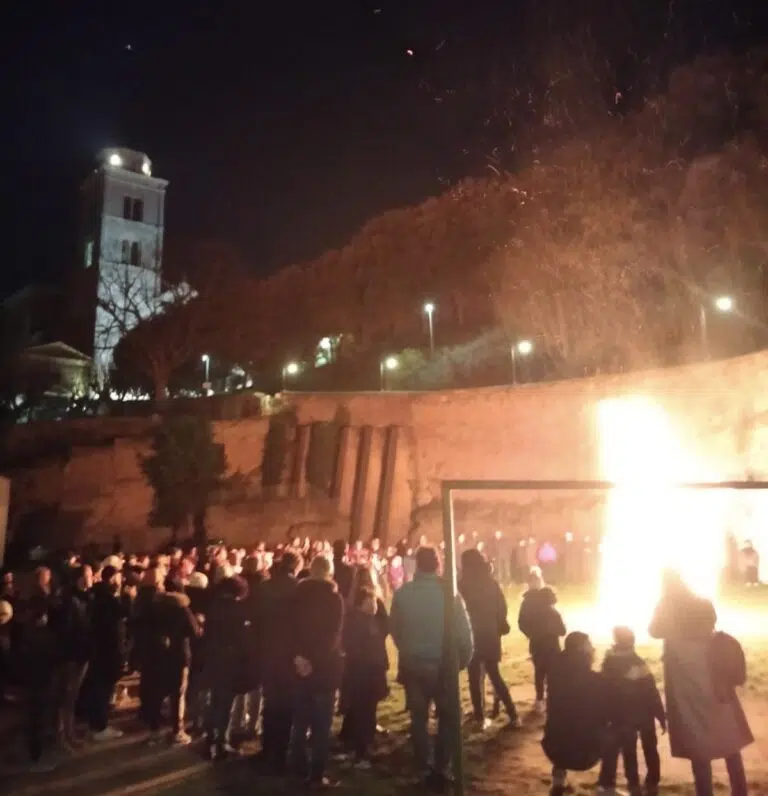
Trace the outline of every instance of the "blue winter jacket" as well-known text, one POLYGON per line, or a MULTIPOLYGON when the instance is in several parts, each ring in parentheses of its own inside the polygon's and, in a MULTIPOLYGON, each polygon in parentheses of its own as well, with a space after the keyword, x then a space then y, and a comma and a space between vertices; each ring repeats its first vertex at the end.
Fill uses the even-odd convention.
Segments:
MULTIPOLYGON (((399 652, 401 666, 410 666, 422 668, 439 668, 442 662, 444 647, 444 621, 445 599, 443 580, 436 575, 428 575, 417 572, 413 580, 403 585, 394 595, 390 619, 391 634, 399 652)), ((471 659, 473 652, 473 638, 468 614, 462 598, 458 596, 454 616, 460 668, 465 668, 471 659)))

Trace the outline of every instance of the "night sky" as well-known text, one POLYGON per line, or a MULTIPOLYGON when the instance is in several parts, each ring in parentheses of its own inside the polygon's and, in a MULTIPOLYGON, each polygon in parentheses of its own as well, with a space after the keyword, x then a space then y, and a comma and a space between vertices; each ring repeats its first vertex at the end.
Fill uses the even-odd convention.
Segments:
POLYGON ((314 257, 327 247, 342 244, 368 218, 385 209, 418 201, 442 189, 450 181, 484 169, 472 146, 481 140, 483 108, 469 122, 440 98, 445 91, 481 85, 488 76, 509 74, 510 59, 529 60, 546 44, 547 31, 575 24, 573 6, 591 18, 594 29, 612 44, 622 90, 637 80, 635 63, 653 62, 666 68, 705 50, 758 43, 765 34, 766 2, 688 0, 640 2, 638 14, 610 15, 603 10, 625 5, 612 0, 559 3, 554 0, 327 0, 323 2, 248 0, 133 0, 129 3, 39 2, 4 2, 0 17, 0 59, 3 117, 0 146, 5 210, 1 218, 3 249, 0 295, 33 281, 55 280, 75 263, 78 186, 103 146, 123 145, 146 152, 153 159, 154 175, 169 179, 166 234, 169 240, 217 240, 235 245, 252 271, 265 274, 285 264, 314 257))

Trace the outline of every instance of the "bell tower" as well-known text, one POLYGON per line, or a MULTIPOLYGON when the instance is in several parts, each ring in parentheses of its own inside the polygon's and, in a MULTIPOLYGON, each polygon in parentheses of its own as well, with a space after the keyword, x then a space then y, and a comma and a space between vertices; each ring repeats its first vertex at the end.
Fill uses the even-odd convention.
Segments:
POLYGON ((162 305, 162 256, 163 248, 166 180, 152 176, 152 163, 145 154, 124 148, 110 148, 100 153, 98 166, 84 182, 81 189, 82 212, 81 259, 84 268, 94 270, 96 305, 93 328, 93 357, 97 375, 101 382, 106 378, 117 341, 141 320, 159 311, 162 305))

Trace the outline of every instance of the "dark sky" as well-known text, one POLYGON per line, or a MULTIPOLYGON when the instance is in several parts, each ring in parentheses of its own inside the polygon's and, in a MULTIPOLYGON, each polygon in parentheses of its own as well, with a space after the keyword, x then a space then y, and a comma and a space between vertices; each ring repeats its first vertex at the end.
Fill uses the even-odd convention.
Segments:
MULTIPOLYGON (((440 177, 461 175, 462 126, 446 127, 443 112, 424 89, 425 78, 481 75, 491 59, 526 47, 526 0, 182 0, 86 3, 75 0, 7 0, 0 12, 0 66, 3 115, 0 137, 4 213, 0 217, 3 246, 0 294, 27 283, 52 279, 74 265, 78 186, 102 146, 125 145, 148 153, 157 175, 168 179, 167 236, 217 239, 237 245, 250 267, 258 273, 319 254, 326 246, 343 243, 367 218, 387 208, 413 202, 441 189, 440 177)), ((759 39, 759 5, 742 0, 679 0, 671 5, 675 14, 673 58, 740 38, 759 39)), ((668 4, 643 0, 661 10, 634 28, 640 47, 664 45, 668 4)), ((561 24, 575 3, 541 0, 536 7, 548 4, 561 24)), ((615 0, 585 0, 599 28, 602 4, 616 5, 615 0)))

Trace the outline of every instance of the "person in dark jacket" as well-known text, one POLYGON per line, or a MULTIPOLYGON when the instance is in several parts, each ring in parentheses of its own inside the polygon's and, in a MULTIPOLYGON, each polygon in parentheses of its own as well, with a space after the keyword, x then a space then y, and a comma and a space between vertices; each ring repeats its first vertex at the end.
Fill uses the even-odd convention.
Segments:
POLYGON ((354 753, 356 767, 370 768, 369 754, 376 734, 377 722, 376 718, 378 703, 388 695, 387 675, 388 663, 386 648, 386 631, 382 629, 382 623, 377 617, 377 600, 373 588, 361 588, 356 593, 350 610, 346 616, 343 637, 345 657, 345 677, 347 705, 345 715, 346 738, 354 753))
POLYGON ((206 733, 209 752, 212 760, 222 760, 233 751, 228 733, 233 703, 238 689, 237 683, 241 681, 246 658, 247 622, 244 602, 248 593, 247 583, 239 576, 225 578, 217 583, 206 621, 203 672, 211 690, 211 694, 206 723, 206 733))
POLYGON ((204 731, 206 707, 208 700, 208 691, 204 675, 204 659, 205 625, 211 593, 207 576, 203 573, 196 571, 191 574, 185 591, 190 600, 190 608, 201 630, 201 635, 191 641, 191 661, 188 687, 187 712, 193 733, 199 733, 204 731))
POLYGON ((64 661, 60 682, 61 688, 59 703, 59 735, 62 745, 66 747, 75 747, 79 743, 75 730, 77 701, 87 672, 91 650, 91 613, 93 578, 92 568, 88 565, 81 565, 73 577, 73 585, 64 593, 61 604, 61 648, 64 661))
POLYGON ((125 667, 125 649, 126 621, 120 597, 121 576, 118 570, 109 565, 103 568, 100 582, 93 587, 93 599, 91 609, 91 644, 90 663, 87 675, 88 686, 88 720, 93 739, 97 741, 106 741, 122 737, 122 731, 108 726, 109 709, 114 689, 125 667))
POLYGON ((152 664, 149 682, 146 693, 147 701, 145 715, 151 734, 150 743, 158 743, 161 738, 161 712, 164 699, 169 697, 172 742, 177 745, 188 745, 192 740, 185 730, 185 715, 186 697, 191 661, 191 647, 193 640, 202 632, 190 608, 190 600, 183 592, 183 584, 167 578, 164 591, 158 590, 154 597, 149 620, 148 654, 152 664))
POLYGON ((132 651, 134 667, 139 671, 139 719, 148 724, 147 707, 151 699, 151 689, 154 688, 153 678, 156 672, 151 652, 151 636, 153 609, 155 596, 164 590, 164 576, 162 568, 156 565, 148 568, 144 573, 133 604, 133 642, 132 651))
POLYGON ((587 771, 599 762, 610 717, 610 696, 603 674, 593 671, 594 649, 588 636, 580 632, 572 632, 566 637, 564 649, 556 658, 549 671, 549 685, 547 697, 547 715, 542 746, 553 767, 551 796, 562 796, 566 791, 567 771, 587 771))
POLYGON ((297 573, 304 567, 301 556, 288 550, 273 566, 271 578, 264 583, 261 590, 263 623, 262 662, 263 700, 262 733, 262 750, 258 761, 268 771, 279 775, 285 772, 291 731, 295 685, 290 638, 293 631, 293 618, 290 613, 292 599, 298 584, 297 573))
MULTIPOLYGON (((377 587, 375 574, 371 565, 359 564, 352 567, 352 580, 349 594, 345 601, 345 606, 347 611, 351 610, 357 603, 360 592, 372 591, 375 596, 375 619, 379 626, 380 633, 386 638, 389 634, 389 617, 385 603, 381 598, 381 592, 377 587)), ((347 751, 354 751, 354 743, 349 733, 348 723, 346 717, 346 710, 348 702, 347 691, 347 670, 345 666, 339 697, 339 712, 345 716, 338 738, 347 751)))
POLYGON ((262 687, 262 656, 263 626, 261 590, 265 577, 257 557, 249 557, 244 560, 242 576, 248 587, 248 595, 243 603, 246 623, 245 658, 242 676, 237 685, 237 692, 231 718, 231 732, 246 740, 256 739, 257 724, 261 707, 262 687))
POLYGON ((484 717, 482 685, 484 673, 488 675, 498 699, 504 704, 512 726, 517 726, 519 722, 516 709, 499 670, 502 650, 501 637, 509 632, 510 628, 507 619, 507 602, 499 585, 492 575, 490 565, 481 552, 475 549, 467 549, 462 555, 462 575, 459 588, 469 615, 474 641, 474 653, 468 668, 469 687, 476 721, 485 729, 490 722, 484 717))
POLYGON ((560 613, 556 609, 557 598, 554 590, 544 585, 540 570, 536 566, 529 572, 528 589, 524 595, 518 617, 518 628, 529 639, 529 648, 534 670, 536 707, 539 711, 544 708, 545 689, 550 668, 560 652, 560 638, 566 635, 566 629, 560 613))
POLYGON ((309 780, 310 786, 321 787, 329 784, 325 776, 336 693, 341 684, 343 665, 342 634, 344 615, 344 603, 333 580, 333 570, 331 560, 319 554, 311 563, 309 577, 298 585, 291 600, 290 615, 294 618, 291 639, 296 685, 291 743, 292 766, 296 775, 309 780), (311 733, 311 753, 308 759, 307 733, 311 733))
POLYGON ((55 608, 50 593, 38 582, 27 599, 20 599, 17 604, 20 617, 18 665, 24 692, 24 700, 26 711, 26 737, 32 772, 53 771, 56 763, 49 757, 55 712, 54 686, 59 663, 55 608))
POLYGON ((599 780, 599 785, 608 791, 615 789, 618 757, 621 751, 626 779, 632 796, 639 794, 650 796, 657 794, 660 780, 660 765, 655 724, 657 720, 663 731, 666 731, 666 717, 661 697, 654 678, 646 663, 635 651, 635 637, 631 629, 617 626, 614 630, 614 644, 607 652, 603 662, 602 669, 609 695, 611 710, 611 726, 603 756, 599 780), (644 787, 640 787, 638 770, 637 747, 638 734, 646 763, 647 774, 644 787))
POLYGON ((337 584, 340 596, 346 601, 349 597, 353 582, 354 572, 354 567, 350 566, 346 561, 348 546, 346 542, 342 540, 336 540, 333 544, 333 557, 334 579, 337 584))

